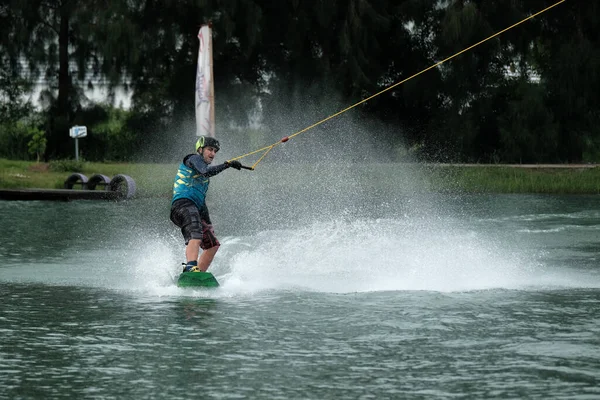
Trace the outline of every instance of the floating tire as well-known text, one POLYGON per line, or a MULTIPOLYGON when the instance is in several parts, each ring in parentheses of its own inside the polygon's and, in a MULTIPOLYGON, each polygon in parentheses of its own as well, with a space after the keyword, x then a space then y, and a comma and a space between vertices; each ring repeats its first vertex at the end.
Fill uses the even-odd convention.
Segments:
POLYGON ((64 188, 67 189, 72 189, 74 185, 81 184, 82 188, 82 189, 86 189, 88 181, 88 177, 80 173, 74 173, 68 177, 65 181, 64 184, 64 188))
POLYGON ((105 175, 101 174, 96 174, 89 178, 89 179, 87 183, 87 189, 90 190, 95 190, 97 185, 98 186, 103 186, 104 191, 105 190, 109 190, 109 185, 112 179, 105 175))
POLYGON ((122 174, 118 174, 113 177, 108 186, 110 191, 115 192, 119 192, 122 198, 126 199, 130 199, 135 195, 136 187, 135 181, 131 177, 122 174))

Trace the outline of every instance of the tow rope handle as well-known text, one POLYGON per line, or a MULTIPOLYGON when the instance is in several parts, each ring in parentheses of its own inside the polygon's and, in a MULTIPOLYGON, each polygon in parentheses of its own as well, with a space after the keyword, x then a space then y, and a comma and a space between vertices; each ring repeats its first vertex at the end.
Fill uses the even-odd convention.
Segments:
MULTIPOLYGON (((253 170, 255 169, 254 166, 250 166, 240 165, 240 168, 243 169, 249 170, 253 170)), ((231 161, 233 161, 236 159, 233 159, 225 161, 226 162, 224 163, 229 165, 231 161)))

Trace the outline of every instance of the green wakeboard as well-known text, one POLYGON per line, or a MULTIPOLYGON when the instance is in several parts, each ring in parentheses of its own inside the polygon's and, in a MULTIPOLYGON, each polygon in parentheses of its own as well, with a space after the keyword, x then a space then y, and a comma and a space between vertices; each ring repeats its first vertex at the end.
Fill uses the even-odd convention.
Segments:
POLYGON ((178 278, 177 287, 218 287, 219 283, 211 272, 182 272, 178 278))

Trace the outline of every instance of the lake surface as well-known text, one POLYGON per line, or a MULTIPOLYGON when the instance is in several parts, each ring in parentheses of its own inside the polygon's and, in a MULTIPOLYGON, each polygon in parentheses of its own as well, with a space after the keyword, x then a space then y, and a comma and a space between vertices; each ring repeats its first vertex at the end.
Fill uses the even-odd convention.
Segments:
POLYGON ((178 230, 168 221, 169 198, 140 199, 124 202, 0 202, 0 398, 221 398, 316 399, 449 398, 600 398, 600 196, 455 195, 399 193, 385 185, 376 189, 330 184, 315 189, 309 178, 294 192, 264 189, 231 190, 216 179, 208 205, 222 246, 211 268, 223 286, 215 290, 181 289, 173 284, 183 260, 183 244, 178 230))

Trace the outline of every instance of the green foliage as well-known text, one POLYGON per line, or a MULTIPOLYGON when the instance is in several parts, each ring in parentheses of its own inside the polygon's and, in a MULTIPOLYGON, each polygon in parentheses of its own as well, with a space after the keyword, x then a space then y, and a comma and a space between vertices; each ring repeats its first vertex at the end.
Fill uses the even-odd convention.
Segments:
POLYGON ((502 159, 507 162, 520 163, 534 163, 541 159, 550 162, 560 161, 557 156, 559 154, 558 127, 551 112, 545 104, 544 91, 541 85, 521 82, 515 86, 512 98, 509 102, 507 110, 499 119, 500 142, 504 151, 502 159))
POLYGON ((125 71, 125 65, 137 63, 137 47, 133 41, 141 36, 139 30, 141 26, 131 23, 128 18, 130 12, 140 4, 121 0, 111 1, 109 5, 101 1, 76 2, 72 1, 47 2, 35 0, 12 1, 10 8, 11 20, 16 22, 6 29, 13 35, 15 40, 10 48, 17 58, 25 59, 29 72, 24 78, 35 80, 42 76, 47 84, 41 94, 41 102, 46 114, 45 130, 47 134, 49 155, 53 157, 63 157, 69 155, 71 148, 70 138, 65 134, 86 102, 83 88, 93 89, 93 82, 97 82, 100 77, 106 83, 110 92, 119 82, 125 71))
POLYGON ((600 4, 596 2, 565 2, 557 12, 547 15, 540 34, 535 41, 535 59, 548 94, 548 103, 558 123, 558 137, 561 159, 570 162, 581 161, 595 152, 594 148, 600 139, 600 95, 600 37, 597 33, 600 14, 600 4))
POLYGON ((50 161, 49 166, 49 170, 56 172, 78 172, 80 173, 84 171, 85 164, 86 163, 80 160, 75 160, 64 159, 60 160, 56 160, 50 161))
POLYGON ((14 159, 25 160, 29 160, 29 143, 35 135, 40 132, 36 126, 22 122, 13 122, 9 121, 0 125, 0 157, 4 157, 14 159))
POLYGON ((37 156, 37 162, 39 162, 41 157, 44 153, 46 149, 47 141, 45 137, 45 132, 40 130, 34 127, 31 131, 33 134, 31 139, 28 144, 28 148, 29 154, 37 156))
POLYGON ((125 161, 130 160, 135 152, 138 133, 128 127, 128 122, 132 114, 132 112, 123 109, 115 108, 105 104, 99 104, 81 111, 78 116, 77 123, 88 127, 88 133, 87 137, 79 141, 80 148, 86 159, 92 161, 125 161))
MULTIPOLYGON (((126 1, 52 2, 21 0, 0 8, 0 32, 5 39, 0 45, 0 156, 26 159, 32 134, 17 123, 33 112, 23 99, 34 79, 43 76, 48 87, 43 91, 44 125, 34 124, 46 132, 48 158, 63 158, 72 154, 73 142, 65 132, 74 124, 88 125, 88 137, 78 143, 87 160, 165 160, 181 137, 190 137, 194 116, 194 80, 198 44, 197 25, 212 21, 217 123, 221 131, 247 131, 249 126, 257 127, 252 117, 260 107, 262 118, 258 132, 230 136, 252 149, 270 143, 270 135, 298 131, 499 31, 548 5, 546 1, 376 0, 266 2, 257 0, 209 0, 185 2, 126 1), (112 101, 115 85, 124 84, 133 91, 133 106, 130 112, 88 102, 83 91, 100 81, 106 84, 112 101), (25 60, 31 75, 26 75, 18 60, 25 60)), ((418 146, 418 153, 429 159, 488 162, 575 162, 599 159, 600 125, 600 38, 597 34, 600 2, 567 2, 352 110, 362 120, 373 118, 394 127, 387 136, 399 135, 408 146, 418 146)), ((387 137, 385 143, 400 140, 387 137)))
MULTIPOLYGON (((11 63, 9 59, 5 58, 5 54, 0 53, 0 157, 4 157, 28 160, 27 143, 37 128, 31 127, 24 122, 32 111, 32 105, 22 99, 30 87, 26 80, 18 76, 12 69, 11 63)), ((0 45, 0 51, 3 50, 4 43, 0 45)))
POLYGON ((582 159, 583 162, 590 163, 600 164, 600 136, 597 135, 595 136, 591 134, 584 138, 585 142, 583 154, 582 159))
POLYGON ((9 65, 0 55, 0 120, 4 123, 18 121, 26 117, 32 112, 32 108, 31 104, 23 100, 24 96, 31 87, 26 80, 16 75, 9 72, 9 65))
POLYGON ((108 148, 105 158, 109 160, 122 161, 128 160, 135 152, 136 140, 136 134, 130 130, 127 125, 127 120, 130 114, 123 110, 113 108, 109 114, 109 120, 103 124, 95 127, 95 131, 107 138, 108 148))

